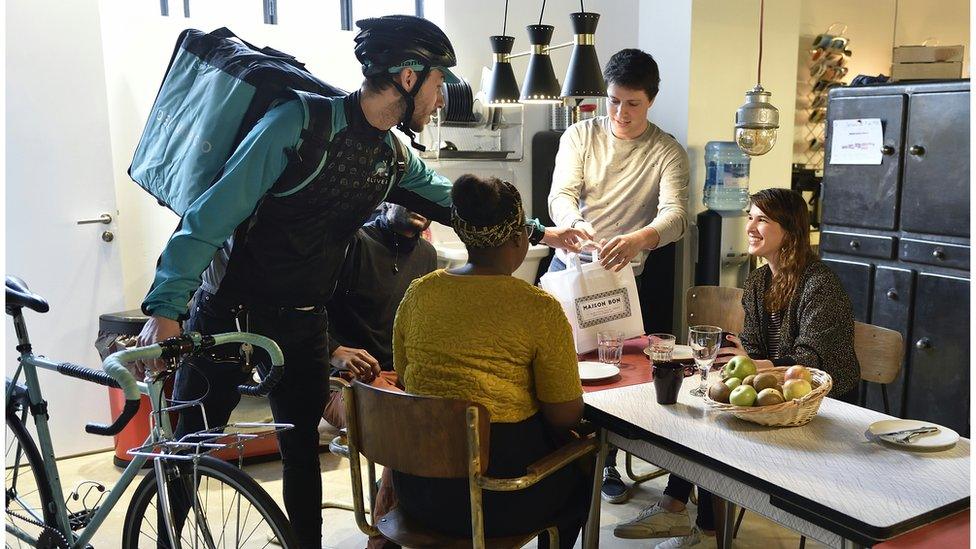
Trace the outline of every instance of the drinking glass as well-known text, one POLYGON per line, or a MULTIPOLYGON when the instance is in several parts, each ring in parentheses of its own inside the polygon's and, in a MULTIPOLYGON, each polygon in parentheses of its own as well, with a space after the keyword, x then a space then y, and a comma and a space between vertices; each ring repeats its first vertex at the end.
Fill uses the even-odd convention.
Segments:
POLYGON ((622 331, 611 330, 606 331, 601 331, 597 333, 598 353, 599 361, 603 363, 616 365, 620 363, 624 340, 622 331))
POLYGON ((674 347, 675 346, 676 336, 664 333, 655 333, 649 335, 650 358, 652 362, 665 362, 671 360, 674 347))
POLYGON ((722 328, 714 326, 700 325, 689 327, 689 344, 692 349, 694 359, 700 370, 700 385, 690 393, 694 396, 704 396, 706 392, 707 376, 710 367, 717 355, 721 342, 722 328))

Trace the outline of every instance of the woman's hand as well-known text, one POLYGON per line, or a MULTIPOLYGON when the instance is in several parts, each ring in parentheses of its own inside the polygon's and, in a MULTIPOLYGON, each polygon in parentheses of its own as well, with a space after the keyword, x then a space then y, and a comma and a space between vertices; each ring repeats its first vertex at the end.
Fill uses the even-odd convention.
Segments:
POLYGON ((339 346, 333 353, 330 359, 330 364, 337 369, 350 372, 358 379, 366 383, 372 382, 380 373, 380 366, 377 360, 373 357, 365 350, 339 346))
POLYGON ((717 357, 713 364, 714 365, 723 365, 729 361, 733 356, 748 356, 739 338, 733 334, 727 334, 725 337, 727 341, 731 342, 735 345, 732 347, 723 347, 719 349, 717 357))
POLYGON ((593 239, 593 235, 583 228, 559 227, 545 227, 545 233, 541 241, 545 245, 553 248, 557 248, 576 253, 580 251, 580 243, 593 239))

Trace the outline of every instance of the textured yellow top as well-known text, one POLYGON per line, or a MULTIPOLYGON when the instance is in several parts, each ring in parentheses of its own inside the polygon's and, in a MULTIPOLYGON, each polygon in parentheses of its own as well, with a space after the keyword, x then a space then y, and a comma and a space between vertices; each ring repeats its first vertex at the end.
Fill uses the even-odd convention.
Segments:
POLYGON ((571 328, 558 302, 546 292, 512 276, 455 275, 439 270, 414 281, 406 292, 396 315, 393 339, 394 367, 407 392, 420 395, 472 400, 488 407, 492 422, 511 423, 524 420, 538 412, 539 402, 562 403, 581 397, 582 391, 571 328))

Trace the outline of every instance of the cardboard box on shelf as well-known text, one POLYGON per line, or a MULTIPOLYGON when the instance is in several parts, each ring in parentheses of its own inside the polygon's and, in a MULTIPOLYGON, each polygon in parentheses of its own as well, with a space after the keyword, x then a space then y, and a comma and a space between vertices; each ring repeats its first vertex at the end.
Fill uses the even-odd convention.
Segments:
POLYGON ((932 63, 955 62, 962 62, 964 55, 964 46, 960 45, 944 46, 935 46, 914 45, 910 46, 901 46, 893 48, 893 63, 932 63))
POLYGON ((895 63, 892 65, 891 76, 891 81, 958 79, 962 76, 962 62, 923 62, 921 63, 895 63))

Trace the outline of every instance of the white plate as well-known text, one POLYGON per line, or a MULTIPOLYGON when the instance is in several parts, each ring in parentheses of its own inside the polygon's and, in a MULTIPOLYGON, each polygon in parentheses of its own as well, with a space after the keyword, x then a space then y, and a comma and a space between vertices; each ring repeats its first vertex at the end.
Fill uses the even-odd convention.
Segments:
POLYGON ((869 431, 880 439, 899 447, 932 450, 952 447, 961 438, 954 430, 930 422, 902 419, 893 419, 891 420, 883 420, 872 423, 869 427, 869 431), (915 428, 934 426, 939 427, 939 432, 933 434, 923 435, 914 439, 911 443, 898 442, 895 437, 879 436, 888 433, 915 428))
MULTIPOLYGON (((693 359, 693 355, 691 347, 688 345, 675 345, 672 352, 672 360, 689 360, 693 359)), ((645 355, 650 356, 651 352, 650 347, 646 347, 643 351, 645 355)))
POLYGON ((610 378, 618 374, 620 369, 616 366, 599 362, 587 361, 579 362, 579 373, 581 381, 597 381, 610 378))

